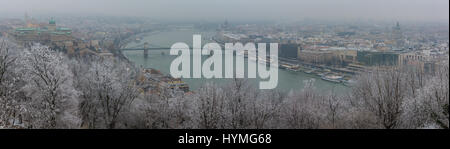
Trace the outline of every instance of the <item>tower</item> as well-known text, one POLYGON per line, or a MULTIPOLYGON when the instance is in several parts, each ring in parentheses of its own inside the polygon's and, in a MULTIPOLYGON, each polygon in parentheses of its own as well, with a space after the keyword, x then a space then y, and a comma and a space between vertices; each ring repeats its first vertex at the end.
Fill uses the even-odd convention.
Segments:
POLYGON ((25 23, 26 27, 31 27, 30 24, 31 26, 31 21, 30 23, 29 17, 27 13, 25 13, 24 18, 25 23))
POLYGON ((145 42, 144 45, 144 57, 147 58, 148 56, 148 42, 145 42))
POLYGON ((48 29, 51 30, 56 30, 56 22, 53 17, 49 20, 48 29))
POLYGON ((399 23, 400 22, 396 22, 396 24, 393 28, 392 35, 392 40, 396 43, 394 44, 398 47, 402 47, 403 45, 403 37, 402 33, 399 23))
POLYGON ((29 13, 25 13, 24 18, 25 23, 25 27, 32 28, 32 27, 36 27, 36 25, 34 25, 32 20, 34 19, 27 14, 29 13))

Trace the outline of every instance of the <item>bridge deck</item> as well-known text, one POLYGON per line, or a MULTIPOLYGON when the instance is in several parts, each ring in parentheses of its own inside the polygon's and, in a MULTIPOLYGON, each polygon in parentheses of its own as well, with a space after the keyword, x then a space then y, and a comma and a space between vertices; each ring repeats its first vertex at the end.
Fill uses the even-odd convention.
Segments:
MULTIPOLYGON (((140 50, 169 50, 172 48, 168 47, 154 47, 152 48, 128 48, 118 49, 121 50, 125 51, 140 50)), ((192 47, 189 47, 189 49, 192 49, 192 47)))

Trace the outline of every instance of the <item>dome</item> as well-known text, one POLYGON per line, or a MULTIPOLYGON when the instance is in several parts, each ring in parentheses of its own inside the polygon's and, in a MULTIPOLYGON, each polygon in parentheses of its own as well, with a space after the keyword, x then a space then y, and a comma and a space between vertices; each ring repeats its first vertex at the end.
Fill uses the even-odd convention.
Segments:
POLYGON ((56 24, 55 20, 52 18, 51 18, 49 22, 49 24, 56 24))

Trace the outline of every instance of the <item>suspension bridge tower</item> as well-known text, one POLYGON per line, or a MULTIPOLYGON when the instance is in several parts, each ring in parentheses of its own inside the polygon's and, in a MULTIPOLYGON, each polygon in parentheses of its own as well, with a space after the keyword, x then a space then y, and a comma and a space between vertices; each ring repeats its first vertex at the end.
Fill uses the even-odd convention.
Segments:
POLYGON ((143 49, 144 53, 144 57, 147 58, 148 56, 148 42, 145 42, 144 45, 144 51, 143 49))

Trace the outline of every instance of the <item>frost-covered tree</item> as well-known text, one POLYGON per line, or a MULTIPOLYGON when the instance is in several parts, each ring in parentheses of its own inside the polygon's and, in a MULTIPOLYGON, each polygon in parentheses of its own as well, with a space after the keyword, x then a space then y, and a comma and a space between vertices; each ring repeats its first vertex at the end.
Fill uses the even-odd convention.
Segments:
POLYGON ((143 104, 145 107, 144 112, 145 110, 145 128, 162 128, 164 129, 169 128, 173 129, 184 128, 192 128, 194 127, 192 119, 193 109, 193 103, 195 103, 195 97, 192 95, 186 95, 180 94, 176 95, 177 91, 170 89, 161 89, 159 94, 149 94, 145 95, 145 103, 143 104))
POLYGON ((196 94, 195 111, 195 120, 197 123, 198 128, 205 129, 211 129, 226 128, 225 123, 228 123, 225 120, 226 115, 225 114, 225 97, 226 95, 222 89, 211 83, 208 83, 199 89, 197 96, 196 94))
POLYGON ((360 108, 360 112, 366 114, 369 119, 371 116, 374 123, 372 126, 376 128, 384 128, 388 129, 399 128, 402 124, 402 115, 404 112, 404 105, 407 98, 407 86, 406 75, 401 71, 397 69, 393 68, 392 69, 384 70, 376 69, 372 72, 362 75, 358 80, 358 84, 354 87, 352 92, 355 102, 354 102, 356 107, 360 108))
POLYGON ((225 121, 228 122, 226 127, 232 129, 245 128, 249 128, 251 124, 250 120, 249 110, 251 102, 254 102, 258 95, 258 92, 255 91, 245 79, 233 79, 230 84, 229 84, 223 88, 226 99, 224 105, 225 110, 223 114, 225 117, 225 121))
MULTIPOLYGON (((82 100, 80 104, 80 110, 82 114, 83 124, 89 128, 110 128, 108 129, 116 128, 118 123, 119 117, 130 105, 139 93, 137 89, 133 78, 135 75, 134 69, 130 68, 126 63, 112 59, 98 59, 100 60, 93 61, 89 66, 85 72, 81 76, 77 86, 81 92, 81 96, 82 100)), ((84 65, 86 64, 82 63, 80 64, 84 65)))
POLYGON ((344 95, 338 95, 332 91, 332 92, 327 95, 324 96, 323 99, 320 104, 321 104, 321 108, 323 112, 325 118, 321 125, 321 128, 350 128, 347 125, 346 121, 348 121, 348 117, 344 116, 348 114, 347 108, 348 109, 349 107, 348 101, 344 100, 349 98, 344 95))
POLYGON ((14 46, 10 42, 3 38, 0 42, 0 128, 11 128, 15 127, 15 124, 22 124, 21 113, 22 110, 19 96, 20 94, 20 80, 17 76, 14 70, 16 66, 17 53, 16 55, 9 50, 14 50, 14 46))
POLYGON ((26 50, 21 54, 20 65, 21 65, 18 71, 21 75, 21 79, 25 80, 25 85, 22 89, 26 94, 27 111, 28 115, 27 116, 29 123, 27 127, 34 128, 75 128, 79 126, 79 120, 77 114, 77 106, 78 102, 76 99, 77 93, 72 84, 72 73, 68 70, 67 58, 61 53, 52 50, 45 46, 37 45, 33 45, 30 50, 26 50))
POLYGON ((12 65, 15 61, 16 58, 12 56, 13 55, 9 52, 10 50, 9 44, 4 40, 3 40, 1 41, 0 42, 0 83, 3 83, 7 81, 7 76, 8 78, 9 73, 11 73, 11 69, 12 65))
POLYGON ((279 128, 280 126, 280 116, 281 116, 280 112, 283 108, 281 106, 285 98, 285 94, 281 92, 277 91, 267 90, 269 91, 263 91, 258 94, 257 98, 250 101, 249 109, 247 111, 249 115, 249 119, 248 120, 250 123, 249 129, 260 129, 275 128, 279 128))
POLYGON ((408 117, 409 123, 414 124, 411 128, 440 128, 449 129, 449 69, 448 64, 444 66, 440 67, 440 69, 431 76, 423 87, 419 89, 417 94, 409 103, 407 108, 409 113, 408 117))
POLYGON ((194 97, 195 104, 194 105, 194 121, 198 128, 209 129, 225 128, 226 129, 240 129, 247 128, 251 129, 274 128, 279 128, 279 119, 281 104, 285 96, 284 94, 277 91, 263 91, 253 90, 246 80, 237 79, 233 79, 228 85, 220 86, 210 83, 208 83, 201 87, 196 93, 194 97))
POLYGON ((287 98, 283 105, 283 109, 282 113, 283 123, 284 127, 288 128, 297 129, 312 129, 319 128, 320 123, 322 119, 317 115, 320 114, 320 109, 319 111, 320 106, 318 103, 319 98, 321 98, 315 91, 314 84, 314 80, 310 80, 305 82, 305 87, 298 93, 290 93, 287 98))

